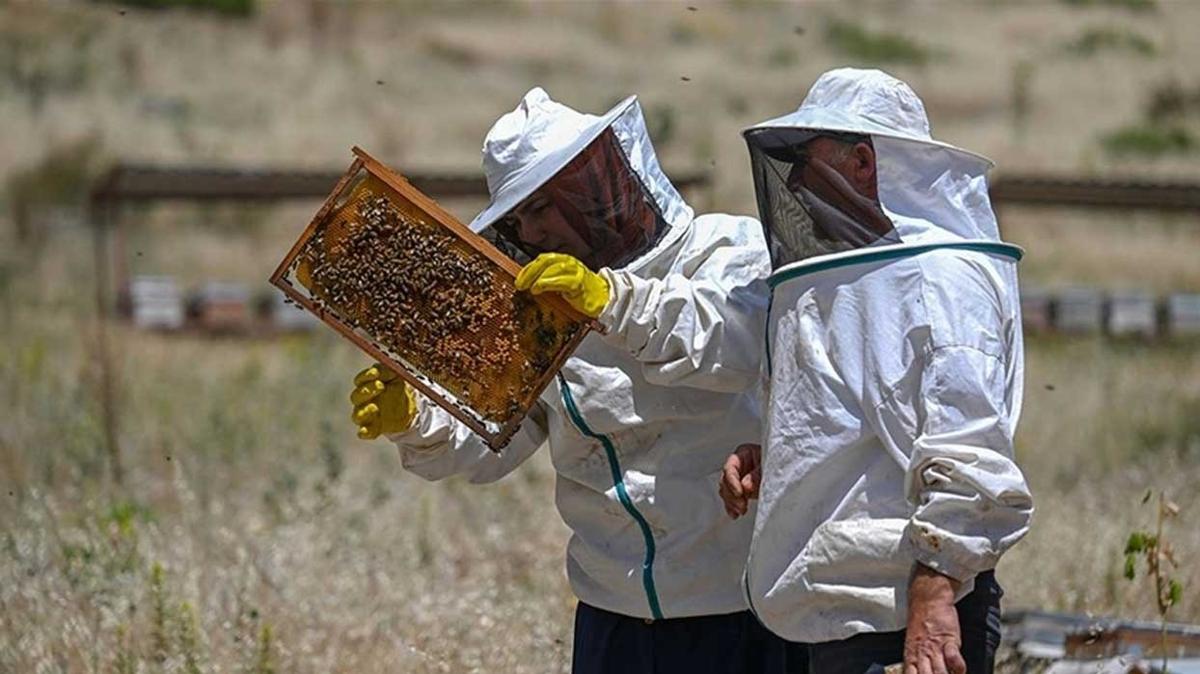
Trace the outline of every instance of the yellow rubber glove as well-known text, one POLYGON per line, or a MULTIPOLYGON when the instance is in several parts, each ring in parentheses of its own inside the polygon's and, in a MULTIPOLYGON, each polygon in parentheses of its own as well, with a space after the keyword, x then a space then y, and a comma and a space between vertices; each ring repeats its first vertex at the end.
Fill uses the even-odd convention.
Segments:
POLYGON ((581 261, 569 255, 560 253, 543 253, 523 268, 516 278, 517 290, 527 290, 536 295, 548 292, 558 293, 580 312, 592 318, 598 317, 609 302, 609 285, 603 277, 587 268, 581 261))
POLYGON ((352 419, 358 427, 358 437, 365 440, 372 440, 383 434, 398 433, 406 430, 412 425, 417 413, 415 392, 394 372, 379 363, 360 372, 354 379, 354 388, 350 397, 353 406, 352 419))

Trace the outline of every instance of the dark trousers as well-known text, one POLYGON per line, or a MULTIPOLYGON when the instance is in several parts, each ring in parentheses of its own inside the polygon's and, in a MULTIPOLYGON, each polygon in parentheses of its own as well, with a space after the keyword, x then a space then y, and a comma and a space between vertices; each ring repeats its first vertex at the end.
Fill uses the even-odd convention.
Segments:
POLYGON ((580 602, 575 617, 574 647, 572 674, 736 674, 783 673, 785 641, 770 633, 748 612, 650 621, 609 612, 580 602))
MULTIPOLYGON (((903 661, 905 630, 894 632, 860 634, 845 640, 815 644, 788 643, 786 657, 788 674, 882 674, 883 667, 903 661)), ((993 672, 994 657, 1000 641, 1000 602, 1003 592, 992 571, 977 574, 974 590, 956 604, 962 637, 962 655, 967 664, 967 674, 989 674, 993 672)))

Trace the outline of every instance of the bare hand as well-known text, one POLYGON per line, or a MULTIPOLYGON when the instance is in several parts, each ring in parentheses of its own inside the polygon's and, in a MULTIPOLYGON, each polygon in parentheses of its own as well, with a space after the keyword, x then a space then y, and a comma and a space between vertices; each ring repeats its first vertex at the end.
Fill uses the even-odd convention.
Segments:
POLYGON ((904 674, 966 674, 966 664, 961 654, 961 630, 953 599, 958 582, 918 563, 910 582, 908 592, 908 616, 904 655, 904 674))
POLYGON ((719 486, 719 493, 723 501, 727 513, 732 519, 736 519, 748 512, 750 500, 758 497, 761 478, 761 446, 756 444, 742 444, 726 460, 719 486))

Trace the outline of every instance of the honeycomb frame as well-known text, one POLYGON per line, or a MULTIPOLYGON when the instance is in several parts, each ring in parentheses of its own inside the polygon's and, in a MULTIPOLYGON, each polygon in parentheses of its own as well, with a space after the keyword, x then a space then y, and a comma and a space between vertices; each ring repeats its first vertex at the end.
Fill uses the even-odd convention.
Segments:
MULTIPOLYGON (((598 330, 600 326, 555 294, 522 297, 522 302, 536 304, 537 317, 548 316, 556 326, 568 326, 554 343, 558 347, 535 364, 528 359, 505 368, 521 367, 521 388, 504 388, 514 396, 502 419, 494 412, 484 413, 470 403, 471 394, 440 379, 418 363, 430 363, 435 356, 410 351, 411 359, 385 344, 388 340, 363 328, 362 321, 349 316, 352 312, 316 296, 316 291, 296 277, 298 268, 314 238, 320 244, 339 212, 352 202, 351 190, 360 189, 385 197, 398 210, 415 212, 423 216, 420 223, 450 236, 465 254, 474 255, 493 270, 493 291, 507 291, 516 303, 516 293, 507 286, 513 284, 521 266, 410 184, 406 179, 358 147, 354 147, 355 159, 270 277, 270 283, 280 289, 293 302, 313 314, 373 358, 395 371, 402 379, 479 435, 494 452, 505 446, 568 357, 591 330, 598 330)), ((517 325, 527 335, 545 326, 541 322, 537 326, 517 325)), ((499 380, 470 387, 503 387, 499 380)))

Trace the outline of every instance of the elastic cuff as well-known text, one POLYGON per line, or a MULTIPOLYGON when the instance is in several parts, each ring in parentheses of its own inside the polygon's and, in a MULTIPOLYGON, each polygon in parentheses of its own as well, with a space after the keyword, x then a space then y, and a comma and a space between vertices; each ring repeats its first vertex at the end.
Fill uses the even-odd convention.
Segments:
POLYGON ((949 577, 961 583, 966 583, 972 580, 978 573, 973 567, 960 563, 950 558, 946 553, 931 550, 914 544, 914 559, 921 564, 941 574, 949 577))
POLYGON ((970 581, 979 571, 979 559, 971 555, 966 555, 964 560, 963 550, 955 546, 956 542, 941 530, 924 523, 910 522, 906 529, 904 538, 915 561, 920 563, 941 574, 963 583, 970 581))

